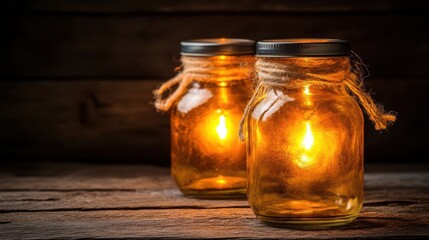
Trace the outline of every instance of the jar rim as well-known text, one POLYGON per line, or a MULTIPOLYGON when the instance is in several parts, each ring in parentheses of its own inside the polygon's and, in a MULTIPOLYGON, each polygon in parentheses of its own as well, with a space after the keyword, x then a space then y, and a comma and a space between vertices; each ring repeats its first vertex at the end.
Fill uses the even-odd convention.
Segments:
POLYGON ((256 56, 261 57, 318 57, 341 56, 350 56, 350 49, 348 41, 340 39, 309 38, 297 38, 295 39, 275 39, 258 41, 256 47, 256 56))
POLYGON ((228 56, 247 55, 255 55, 255 41, 247 39, 231 38, 207 38, 205 39, 197 39, 182 41, 181 44, 181 54, 188 56, 220 56, 224 55, 228 56))

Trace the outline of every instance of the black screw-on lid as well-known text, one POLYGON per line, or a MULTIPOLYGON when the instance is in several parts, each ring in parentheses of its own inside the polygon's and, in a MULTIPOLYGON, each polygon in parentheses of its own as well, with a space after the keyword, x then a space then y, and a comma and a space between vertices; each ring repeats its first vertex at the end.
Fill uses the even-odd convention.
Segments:
POLYGON ((346 40, 334 39, 311 39, 279 39, 258 41, 257 44, 257 51, 256 49, 257 56, 266 57, 305 57, 330 56, 346 56, 350 54, 350 50, 348 42, 346 40))
POLYGON ((222 38, 214 38, 210 39, 198 39, 183 41, 181 43, 181 55, 202 56, 206 56, 229 55, 251 55, 255 54, 255 41, 246 39, 222 38))

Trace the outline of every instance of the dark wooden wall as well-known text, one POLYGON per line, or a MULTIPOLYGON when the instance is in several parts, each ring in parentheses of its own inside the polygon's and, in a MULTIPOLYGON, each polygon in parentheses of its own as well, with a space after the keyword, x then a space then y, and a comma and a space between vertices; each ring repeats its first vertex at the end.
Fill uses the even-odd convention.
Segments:
POLYGON ((350 41, 352 47, 370 67, 371 75, 367 82, 367 88, 372 90, 377 101, 384 103, 386 109, 399 111, 398 122, 385 133, 376 132, 370 123, 366 122, 365 136, 366 140, 365 155, 367 163, 387 162, 406 163, 426 162, 429 156, 429 129, 425 114, 429 100, 428 38, 429 6, 423 1, 368 0, 354 1, 328 0, 292 1, 270 0, 263 1, 229 0, 212 1, 206 0, 183 0, 179 1, 157 0, 99 0, 93 1, 73 0, 67 1, 41 0, 37 1, 6 1, 0 8, 1 43, 0 48, 0 159, 11 161, 36 161, 40 160, 145 163, 169 165, 169 128, 168 115, 157 114, 150 105, 152 89, 171 76, 179 58, 179 41, 186 39, 209 37, 234 37, 256 39, 307 37, 343 38, 350 41))

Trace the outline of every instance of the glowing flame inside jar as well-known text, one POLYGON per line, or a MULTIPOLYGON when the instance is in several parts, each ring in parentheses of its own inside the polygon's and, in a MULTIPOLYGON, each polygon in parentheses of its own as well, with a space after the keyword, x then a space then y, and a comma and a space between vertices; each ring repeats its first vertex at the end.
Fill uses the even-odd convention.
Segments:
POLYGON ((204 118, 204 121, 199 122, 200 130, 197 131, 200 133, 199 138, 198 144, 205 153, 210 154, 218 155, 220 159, 226 159, 230 156, 233 155, 235 146, 234 145, 235 139, 233 134, 230 133, 235 132, 235 124, 236 120, 232 114, 226 110, 222 109, 216 109, 213 113, 204 118))
MULTIPOLYGON (((301 143, 301 147, 303 151, 298 161, 297 160, 297 165, 302 168, 312 164, 314 160, 314 157, 311 157, 311 153, 313 152, 312 148, 314 144, 314 138, 310 122, 306 120, 305 125, 305 132, 304 137, 301 143)), ((309 85, 305 85, 303 91, 305 102, 307 106, 311 106, 312 104, 310 100, 310 95, 312 95, 310 91, 309 85)))
POLYGON ((306 106, 311 107, 312 105, 311 97, 312 93, 310 91, 310 85, 306 85, 305 87, 304 85, 303 95, 304 93, 304 99, 306 106))
POLYGON ((308 156, 308 153, 312 148, 314 144, 314 137, 311 128, 310 122, 307 121, 305 125, 306 127, 305 135, 302 141, 302 148, 304 149, 304 153, 301 154, 300 161, 296 162, 299 167, 305 167, 311 164, 312 164, 314 159, 312 157, 308 156))
POLYGON ((221 175, 219 175, 216 180, 216 183, 220 185, 225 185, 227 182, 226 178, 225 180, 224 177, 221 175))
POLYGON ((307 85, 304 87, 304 91, 303 91, 305 95, 311 95, 309 88, 309 85, 307 85))
POLYGON ((228 130, 226 126, 226 119, 224 115, 220 115, 219 118, 219 122, 217 126, 216 127, 216 131, 220 139, 222 140, 226 139, 228 131, 228 130))
POLYGON ((314 143, 314 138, 311 129, 310 123, 308 122, 306 122, 306 131, 305 136, 303 140, 303 145, 306 150, 310 150, 314 143))

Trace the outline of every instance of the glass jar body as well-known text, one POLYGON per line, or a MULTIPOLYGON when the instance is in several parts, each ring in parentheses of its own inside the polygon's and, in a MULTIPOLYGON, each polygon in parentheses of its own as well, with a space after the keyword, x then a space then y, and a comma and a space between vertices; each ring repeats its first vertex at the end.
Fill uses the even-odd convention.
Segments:
POLYGON ((291 88, 278 86, 261 88, 257 94, 255 100, 251 105, 247 123, 248 140, 247 145, 248 187, 248 199, 251 207, 260 220, 269 224, 280 226, 289 226, 301 228, 320 228, 345 224, 356 218, 362 206, 363 197, 363 115, 357 103, 347 93, 342 84, 324 85, 307 84, 300 87, 291 88))
POLYGON ((172 174, 181 191, 186 195, 199 198, 229 198, 244 197, 246 193, 246 165, 245 144, 239 140, 237 135, 239 123, 249 95, 250 89, 246 80, 223 82, 201 82, 195 81, 173 108, 171 112, 171 164, 172 174))

